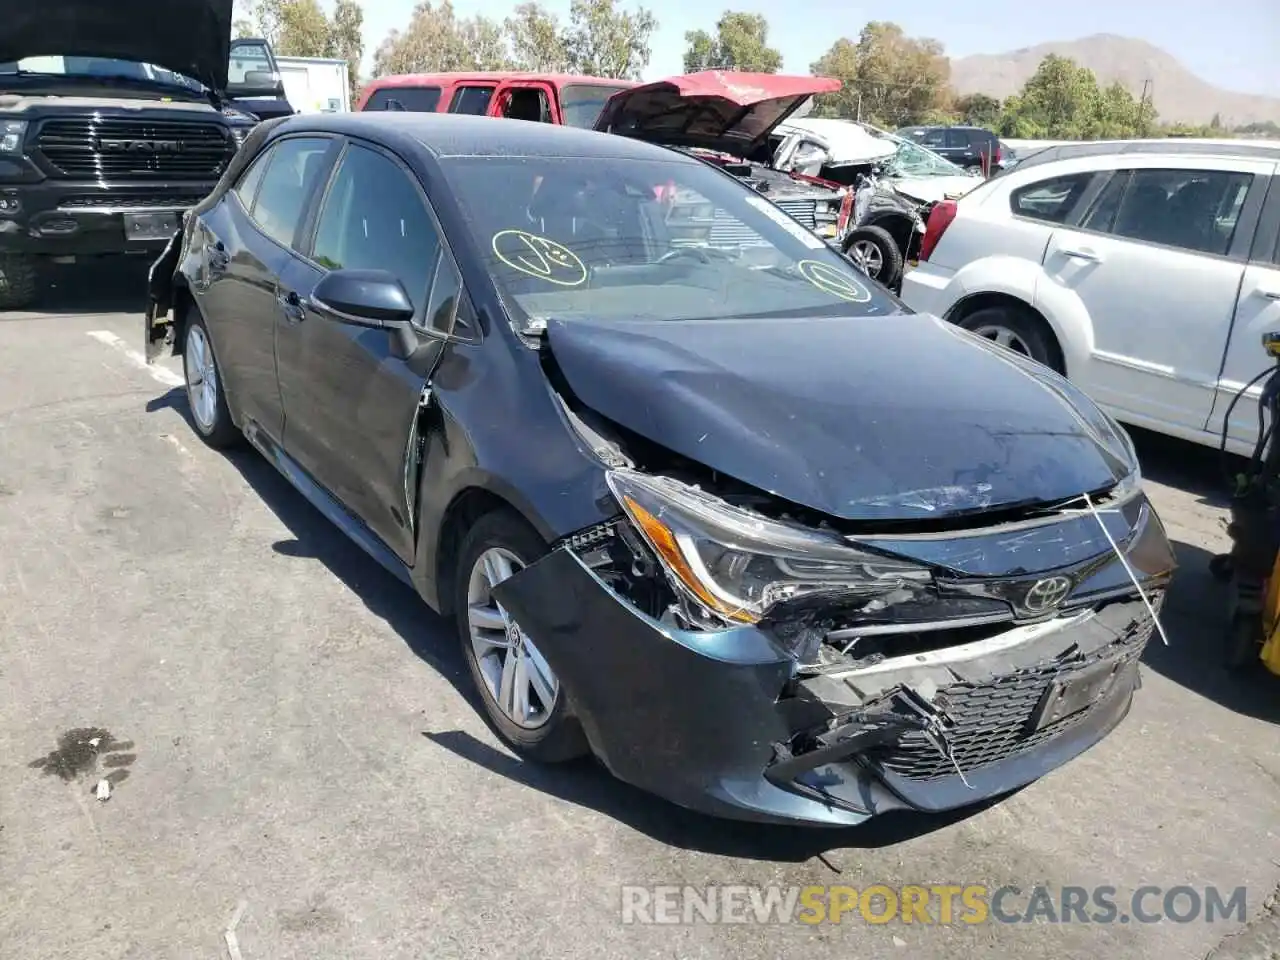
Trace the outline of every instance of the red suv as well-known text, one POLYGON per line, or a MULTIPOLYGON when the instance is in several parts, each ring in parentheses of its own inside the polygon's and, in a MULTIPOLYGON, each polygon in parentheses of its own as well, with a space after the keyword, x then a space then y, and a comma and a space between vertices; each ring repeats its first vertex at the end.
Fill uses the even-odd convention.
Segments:
POLYGON ((472 114, 546 122, 591 129, 608 99, 616 93, 637 85, 624 80, 568 75, 497 72, 451 73, 395 75, 376 78, 362 91, 356 110, 394 110, 472 114))

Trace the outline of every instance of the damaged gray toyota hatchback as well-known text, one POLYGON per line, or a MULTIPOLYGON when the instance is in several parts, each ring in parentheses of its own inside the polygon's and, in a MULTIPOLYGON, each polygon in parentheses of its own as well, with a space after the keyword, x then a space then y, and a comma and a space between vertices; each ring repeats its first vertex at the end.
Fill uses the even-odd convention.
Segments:
POLYGON ((1175 558, 1142 486, 1127 434, 1061 376, 941 320, 911 313, 805 228, 734 178, 689 156, 627 138, 527 122, 428 113, 305 115, 260 125, 153 269, 146 335, 149 358, 167 344, 183 355, 193 426, 214 447, 247 439, 354 541, 453 621, 493 728, 522 756, 554 762, 593 752, 616 776, 692 809, 761 821, 850 824, 891 808, 949 809, 1018 788, 1089 748, 1124 718, 1175 558))

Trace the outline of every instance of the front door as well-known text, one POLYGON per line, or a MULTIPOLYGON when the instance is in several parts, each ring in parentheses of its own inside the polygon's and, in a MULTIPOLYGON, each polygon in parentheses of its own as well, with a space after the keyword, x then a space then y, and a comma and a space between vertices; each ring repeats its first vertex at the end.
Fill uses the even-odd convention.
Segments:
MULTIPOLYGON (((1043 256, 1046 277, 1077 295, 1088 317, 1094 338, 1091 361, 1076 380, 1097 400, 1128 422, 1200 432, 1209 418, 1244 267, 1236 229, 1251 189, 1265 180, 1239 161, 1218 165, 1199 156, 1182 161, 1162 160, 1159 167, 1132 160, 1133 169, 1117 171, 1078 227, 1063 226, 1054 231, 1043 256)), ((1252 236, 1253 224, 1243 224, 1240 233, 1252 236)))
POLYGON ((502 84, 489 103, 489 115, 507 118, 558 124, 562 122, 559 106, 551 86, 545 83, 530 81, 510 81, 502 84))
POLYGON ((319 210, 313 243, 281 278, 280 296, 287 307, 277 328, 277 358, 285 418, 284 451, 407 563, 412 563, 415 543, 412 504, 416 491, 406 491, 406 464, 422 391, 441 343, 430 339, 415 357, 399 357, 393 333, 347 324, 307 308, 308 297, 327 269, 385 269, 398 277, 413 301, 419 324, 426 310, 429 288, 441 246, 438 231, 416 177, 396 159, 380 149, 351 142, 343 155, 319 210))

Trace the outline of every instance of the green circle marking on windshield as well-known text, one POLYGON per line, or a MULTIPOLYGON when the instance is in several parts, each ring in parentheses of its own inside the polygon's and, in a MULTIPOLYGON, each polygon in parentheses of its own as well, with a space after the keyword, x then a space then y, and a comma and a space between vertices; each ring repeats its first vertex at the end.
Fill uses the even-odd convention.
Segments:
POLYGON ((497 232, 492 239, 492 247, 498 258, 510 268, 553 284, 572 287, 583 284, 587 278, 586 266, 571 250, 548 238, 517 229, 508 229, 497 232))
POLYGON ((859 303, 869 302, 872 298, 870 291, 840 269, 830 264, 814 260, 802 260, 796 266, 801 275, 817 288, 836 297, 852 302, 859 303))

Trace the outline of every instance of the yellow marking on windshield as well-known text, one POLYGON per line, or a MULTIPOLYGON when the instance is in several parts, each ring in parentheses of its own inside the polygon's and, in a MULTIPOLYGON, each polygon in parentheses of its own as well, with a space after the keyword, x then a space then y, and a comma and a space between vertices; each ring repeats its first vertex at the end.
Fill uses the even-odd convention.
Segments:
POLYGON ((551 239, 517 229, 508 229, 497 232, 492 239, 492 248, 499 259, 513 269, 553 284, 571 287, 583 284, 587 278, 587 270, 584 264, 571 250, 551 239))
POLYGON ((861 303, 869 302, 872 298, 870 291, 864 287, 846 273, 833 265, 814 260, 802 260, 797 265, 797 269, 809 282, 822 291, 850 302, 861 303))

